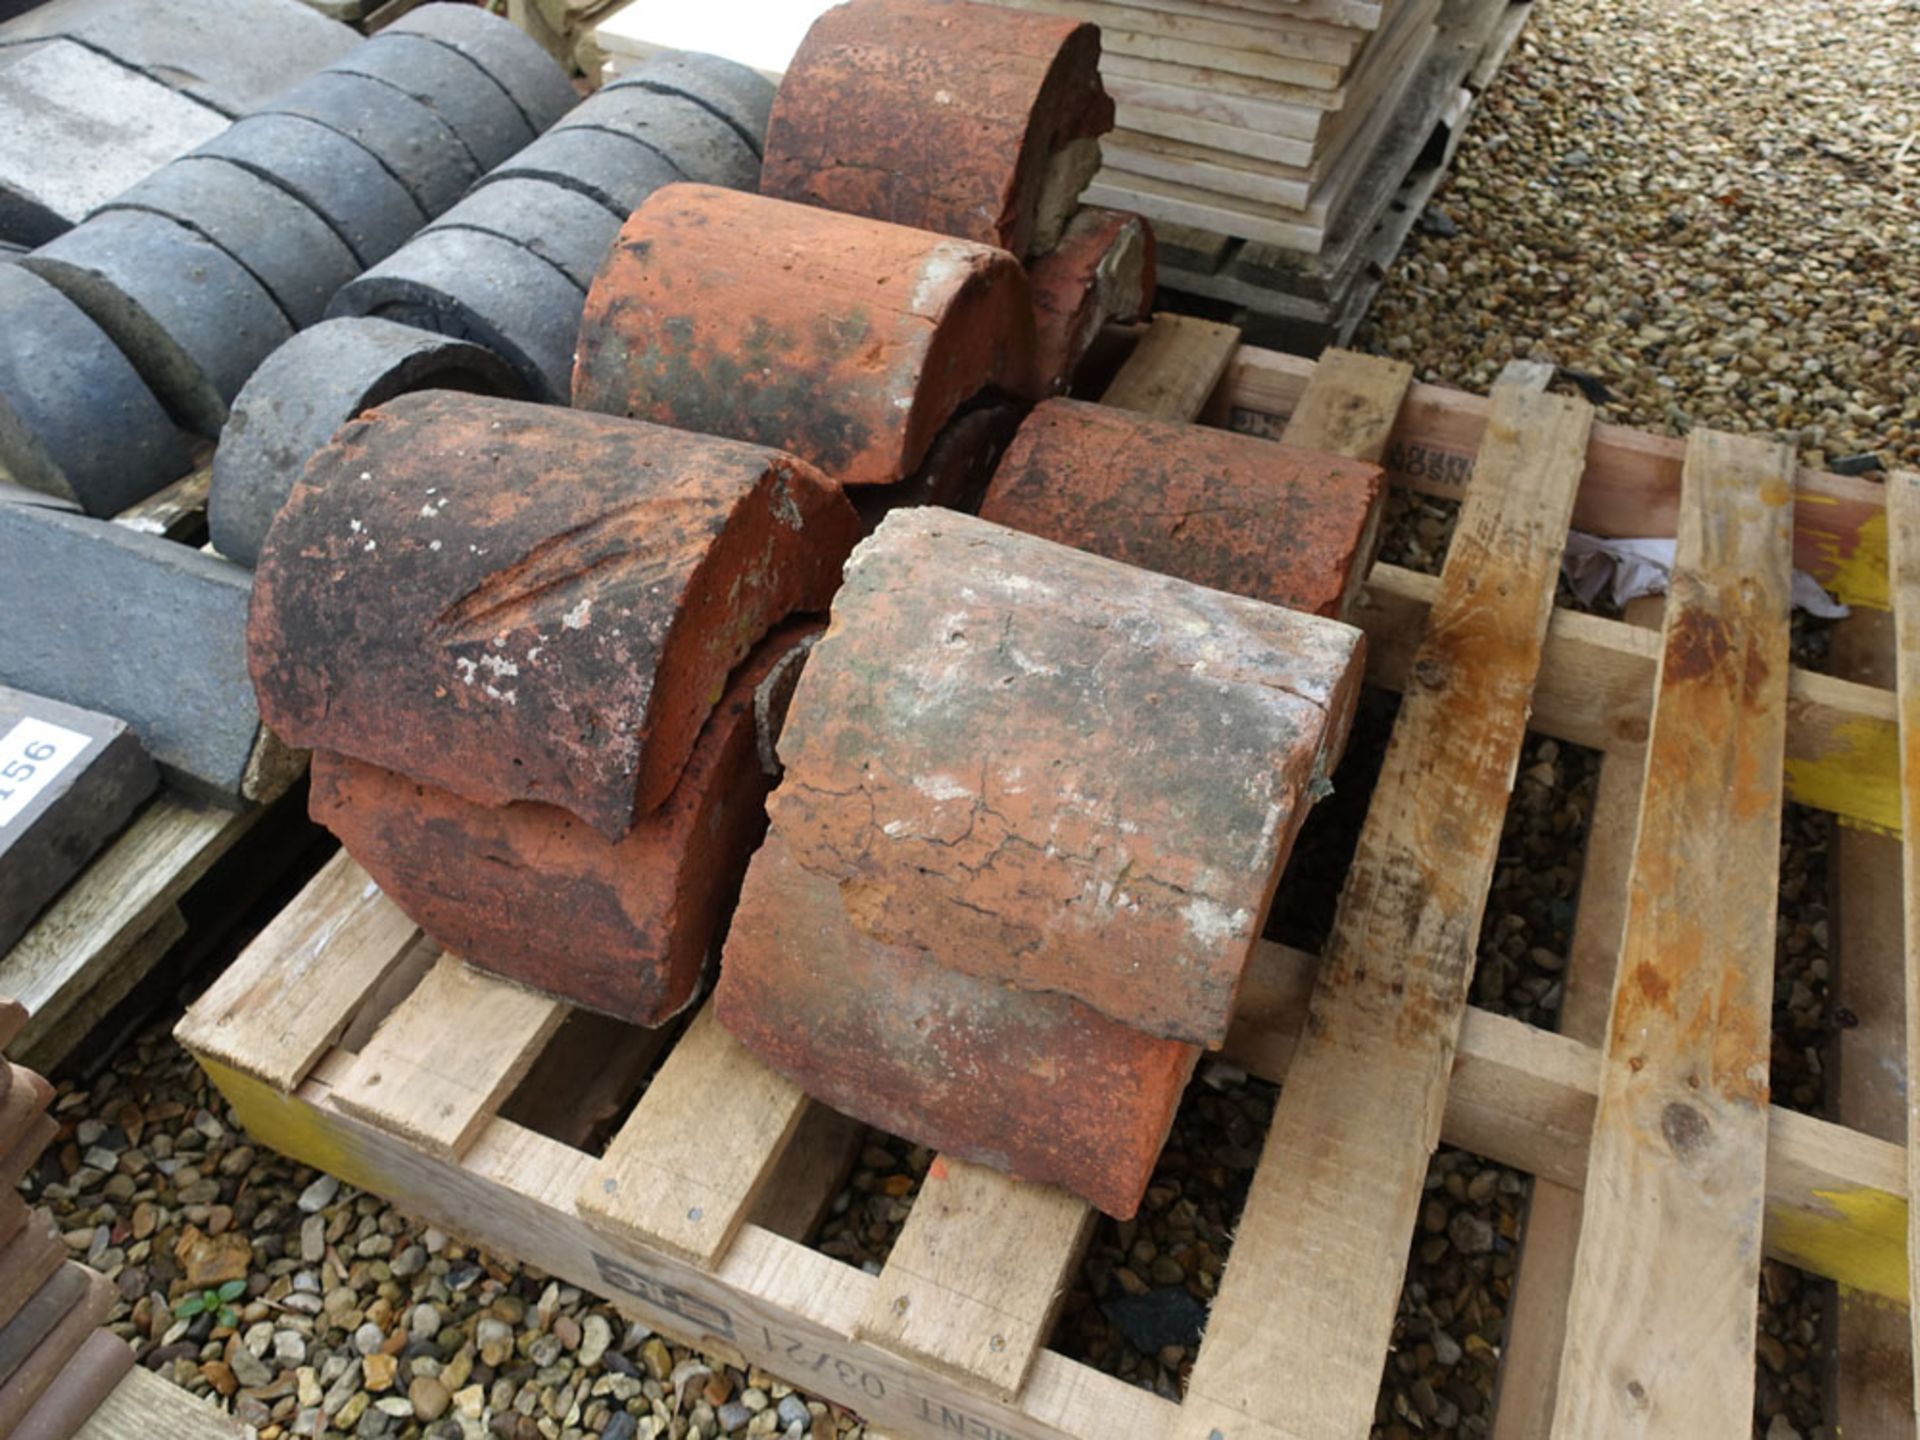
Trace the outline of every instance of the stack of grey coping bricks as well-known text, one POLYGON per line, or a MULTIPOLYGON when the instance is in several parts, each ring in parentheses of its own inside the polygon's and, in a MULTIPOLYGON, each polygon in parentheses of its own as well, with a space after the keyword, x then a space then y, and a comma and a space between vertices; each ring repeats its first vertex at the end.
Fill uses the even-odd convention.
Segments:
MULTIPOLYGON (((181 790, 231 805, 259 797, 272 738, 263 732, 243 656, 252 561, 307 458, 357 412, 414 389, 441 388, 565 402, 585 289, 630 210, 660 186, 682 179, 755 189, 773 87, 748 69, 706 56, 664 56, 581 103, 561 69, 519 29, 473 5, 426 4, 272 96, 253 98, 233 119, 23 254, 0 251, 0 633, 0 770, 13 744, 42 775, 30 821, 0 805, 0 847, 47 848, 59 827, 72 867, 47 866, 23 908, 36 910, 151 792, 123 778, 111 805, 93 768, 128 754, 181 790), (208 510, 213 546, 203 549, 107 520, 182 476, 196 460, 196 437, 217 441, 208 510), (74 738, 46 750, 46 723, 74 738)), ((54 0, 71 21, 129 0, 54 0)), ((26 921, 0 914, 0 952, 26 921)), ((177 0, 130 0, 166 11, 177 0)), ((211 35, 210 54, 234 44, 211 35)))

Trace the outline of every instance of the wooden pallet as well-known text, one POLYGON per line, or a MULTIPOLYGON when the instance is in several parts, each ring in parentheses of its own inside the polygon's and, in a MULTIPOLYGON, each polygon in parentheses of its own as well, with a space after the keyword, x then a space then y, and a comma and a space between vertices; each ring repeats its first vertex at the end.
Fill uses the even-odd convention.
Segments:
POLYGON ((246 1440, 254 1434, 251 1428, 144 1368, 135 1368, 126 1376, 76 1434, 73 1440, 129 1440, 137 1435, 142 1440, 246 1440))
MULTIPOLYGON (((13 1046, 13 1059, 33 1069, 50 1072, 188 932, 180 901, 286 794, 305 770, 304 756, 283 750, 263 729, 248 781, 249 804, 236 809, 166 786, 141 809, 129 826, 88 865, 0 960, 0 993, 15 997, 31 1014, 13 1046)), ((203 531, 209 472, 203 467, 117 516, 116 522, 150 533, 191 540, 203 531)))
POLYGON ((1164 227, 1160 277, 1163 288, 1233 307, 1237 320, 1262 342, 1308 353, 1350 342, 1395 258, 1446 176, 1482 93, 1497 75, 1531 12, 1532 0, 1450 0, 1442 13, 1437 43, 1403 95, 1367 169, 1349 190, 1316 255, 1238 236, 1224 220, 1195 214, 1190 225, 1164 227))
MULTIPOLYGON (((1183 1404, 1157 1397, 1044 1348, 1091 1218, 1077 1200, 957 1162, 936 1162, 881 1273, 874 1277, 806 1246, 860 1142, 857 1129, 763 1068, 701 1011, 681 1035, 582 1043, 580 1015, 440 956, 348 857, 338 856, 190 1011, 178 1030, 255 1139, 388 1198, 438 1225, 602 1295, 657 1328, 844 1404, 901 1437, 1359 1437, 1369 1430, 1430 1150, 1444 1139, 1576 1196, 1590 1242, 1556 1283, 1584 1344, 1548 1358, 1563 1436, 1613 1434, 1625 1375, 1686 1434, 1746 1435, 1753 1378, 1754 1278, 1763 1252, 1905 1306, 1909 1170, 1902 1145, 1763 1103, 1775 852, 1770 832, 1788 795, 1860 820, 1888 817, 1881 789, 1898 791, 1896 699, 1889 689, 1786 669, 1784 587, 1790 555, 1857 604, 1889 608, 1887 509, 1875 484, 1792 470, 1782 451, 1703 433, 1684 444, 1594 424, 1582 404, 1507 384, 1490 399, 1411 384, 1405 366, 1336 354, 1317 364, 1240 347, 1232 328, 1162 317, 1147 331, 1106 401, 1167 415, 1209 415, 1333 451, 1384 457, 1397 482, 1464 501, 1446 572, 1437 579, 1378 564, 1358 616, 1371 638, 1370 679, 1405 695, 1348 886, 1376 903, 1344 908, 1325 956, 1260 945, 1225 1055, 1284 1088, 1183 1404), (1617 914, 1628 976, 1598 1036, 1553 1034, 1466 1004, 1475 943, 1521 736, 1529 728, 1603 750, 1616 776, 1650 775, 1636 836, 1586 902, 1617 914), (1677 594, 1666 645, 1650 629, 1550 607, 1568 521, 1599 533, 1681 533, 1677 594), (1722 996, 1685 1027, 1660 1010, 1660 994, 1722 996), (1692 950, 1670 944, 1677 925, 1715 915, 1692 950), (603 1117, 613 1128, 605 1149, 583 1137, 603 1117), (624 1095, 665 1054, 630 1110, 624 1095)), ((1909 499, 1901 541, 1903 619, 1920 623, 1920 499, 1909 499)), ((1911 746, 1920 728, 1920 633, 1903 651, 1911 746)))

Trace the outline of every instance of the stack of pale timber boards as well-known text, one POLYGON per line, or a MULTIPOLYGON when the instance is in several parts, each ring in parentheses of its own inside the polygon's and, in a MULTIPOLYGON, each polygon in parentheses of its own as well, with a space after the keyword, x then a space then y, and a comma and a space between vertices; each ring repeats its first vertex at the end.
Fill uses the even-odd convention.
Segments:
POLYGON ((1273 0, 1143 0, 1122 5, 1079 0, 997 0, 1002 3, 1094 16, 1095 11, 1155 17, 1156 34, 1129 31, 1118 18, 1103 20, 1103 73, 1117 106, 1118 131, 1103 142, 1104 168, 1087 194, 1089 202, 1138 211, 1156 222, 1162 286, 1234 306, 1250 336, 1305 353, 1349 342, 1387 269, 1445 174, 1479 94, 1497 72, 1531 8, 1527 0, 1397 0, 1372 33, 1341 30, 1307 15, 1350 16, 1368 7, 1311 0, 1297 6, 1273 0), (1314 89, 1228 70, 1277 67, 1274 35, 1306 35, 1311 28, 1323 34, 1365 34, 1348 75, 1332 88, 1314 89), (1238 52, 1162 37, 1240 37, 1238 52), (1203 52, 1222 62, 1211 69, 1184 66, 1162 57, 1203 52))
POLYGON ((808 1246, 862 1142, 861 1130, 760 1065, 702 1008, 682 1030, 630 1030, 487 976, 436 950, 347 856, 337 857, 192 1008, 179 1031, 254 1137, 455 1232, 608 1298, 657 1329, 748 1362, 853 1409, 899 1440, 963 1434, 1034 1440, 1368 1434, 1432 1147, 1443 1140, 1533 1175, 1569 1197, 1552 1252, 1520 1269, 1518 1306, 1534 1300, 1525 1367, 1509 1365, 1495 1412, 1500 1435, 1750 1434, 1759 1258, 1765 1254, 1905 1306, 1910 1144, 1770 1106, 1766 1090, 1779 818, 1786 799, 1897 833, 1915 813, 1920 735, 1920 478, 1879 483, 1800 470, 1781 446, 1702 431, 1682 442, 1595 423, 1586 405, 1511 382, 1486 398, 1411 382, 1406 366, 1336 352, 1316 363, 1241 347, 1232 328, 1163 317, 1148 330, 1106 400, 1383 461, 1394 484, 1462 499, 1460 526, 1439 578, 1376 564, 1356 618, 1370 637, 1369 680, 1404 695, 1345 894, 1370 901, 1345 908, 1321 957, 1263 943, 1242 990, 1226 1057, 1284 1088, 1183 1400, 1152 1395, 1045 1348, 1093 1218, 1081 1201, 948 1158, 935 1161, 881 1274, 870 1275, 808 1246), (1528 729, 1605 752, 1613 789, 1582 895, 1591 1017, 1560 1035, 1467 1004, 1473 957, 1522 736, 1528 729), (1599 534, 1678 534, 1677 573, 1661 630, 1552 607, 1568 526, 1599 534), (1788 664, 1787 585, 1796 564, 1857 606, 1895 612, 1902 639, 1896 688, 1799 670, 1788 664))

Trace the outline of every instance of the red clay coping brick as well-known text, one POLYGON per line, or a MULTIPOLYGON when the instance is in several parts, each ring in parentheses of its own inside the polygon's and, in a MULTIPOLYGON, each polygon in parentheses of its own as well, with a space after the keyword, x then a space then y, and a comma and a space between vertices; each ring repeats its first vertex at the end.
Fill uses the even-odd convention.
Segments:
POLYGON ((630 215, 588 292, 576 360, 572 401, 577 407, 765 444, 808 460, 845 485, 888 484, 912 474, 947 421, 986 389, 1029 400, 1035 397, 1033 318, 1025 273, 1005 251, 875 221, 712 187, 676 184, 657 191, 630 215))
POLYGON ((1224 1040, 1237 988, 1315 782, 1336 764, 1361 680, 1364 637, 1351 627, 1159 576, 959 514, 928 508, 896 511, 854 552, 826 634, 812 652, 779 746, 787 775, 769 803, 774 823, 798 863, 835 882, 852 925, 878 942, 927 950, 952 969, 1029 991, 1065 994, 1145 1033, 1211 1047, 1224 1040))
POLYGON ((1051 248, 1040 217, 1078 196, 1080 184, 1063 196, 1046 193, 1057 159, 1074 141, 1089 142, 1113 127, 1114 108, 1099 79, 1099 30, 1088 24, 958 0, 855 0, 828 11, 814 23, 786 73, 770 112, 761 193, 999 246, 1024 258, 1031 248, 1051 248))
POLYGON ((488 806, 526 800, 559 806, 616 841, 671 794, 729 674, 771 627, 795 612, 826 610, 859 522, 843 494, 810 466, 760 447, 558 408, 443 392, 405 396, 348 425, 312 462, 269 534, 255 578, 249 634, 251 666, 265 721, 291 746, 340 752, 488 806))
POLYGON ((1066 996, 1020 991, 949 968, 924 951, 875 942, 849 924, 834 882, 799 865, 777 833, 771 834, 753 859, 726 945, 715 1001, 720 1022, 764 1061, 834 1108, 873 1125, 1033 1182, 1060 1184, 1122 1220, 1136 1212, 1199 1051, 1193 1046, 1141 1034, 1066 996))
POLYGON ((1156 250, 1153 228, 1142 216, 1088 206, 1077 213, 1057 247, 1029 261, 1028 273, 1036 311, 1037 368, 1042 390, 1050 394, 1063 393, 1104 325, 1147 318, 1156 288, 1156 250))
POLYGON ((692 1000, 750 855, 764 832, 772 741, 759 728, 783 710, 803 643, 821 628, 817 622, 786 625, 769 637, 732 677, 672 795, 619 842, 610 842, 565 811, 542 804, 479 805, 381 768, 321 750, 313 756, 311 814, 336 835, 391 899, 435 941, 472 964, 584 1007, 642 1025, 662 1024, 692 1000))
POLYGON ((1216 589, 1319 615, 1343 619, 1367 572, 1386 484, 1380 467, 1202 426, 1163 421, 1092 404, 1050 399, 1027 418, 995 474, 980 513, 983 518, 1099 555, 1216 589))

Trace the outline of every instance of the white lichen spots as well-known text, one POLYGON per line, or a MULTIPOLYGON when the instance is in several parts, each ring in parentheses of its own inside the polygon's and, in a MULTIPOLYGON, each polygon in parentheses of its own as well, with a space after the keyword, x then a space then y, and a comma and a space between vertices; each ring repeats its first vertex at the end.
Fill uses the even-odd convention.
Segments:
POLYGON ((942 802, 971 797, 973 792, 970 787, 953 777, 945 774, 936 774, 931 776, 915 776, 913 782, 916 790, 934 800, 942 802))
POLYGON ((360 481, 365 482, 371 482, 373 478, 372 472, 363 470, 359 476, 360 481))
POLYGON ((363 522, 356 518, 352 518, 349 522, 350 533, 359 534, 365 529, 363 522))
POLYGON ((909 832, 912 827, 905 820, 894 820, 886 823, 882 828, 882 833, 891 838, 896 838, 909 832))
POLYGON ((936 104, 944 106, 952 105, 954 99, 953 95, 945 89, 935 90, 933 97, 936 104))
POLYGON ((794 531, 800 531, 803 526, 802 512, 792 495, 786 481, 783 477, 773 486, 772 510, 776 519, 794 531))
POLYGON ((585 629, 590 622, 592 603, 592 597, 584 597, 571 609, 562 616, 562 627, 569 630, 585 629))
POLYGON ((911 313, 932 317, 941 313, 948 298, 972 273, 974 260, 981 248, 966 242, 947 239, 940 241, 930 248, 917 273, 909 300, 911 313))
POLYGON ((480 664, 498 678, 510 678, 518 676, 520 670, 518 665, 502 656, 493 654, 482 655, 480 664))
POLYGON ((476 661, 465 657, 455 657, 454 663, 459 674, 460 682, 471 687, 476 681, 478 666, 476 661))
POLYGON ((442 549, 442 542, 436 539, 429 542, 429 550, 436 553, 442 549))
POLYGON ((544 648, 541 644, 530 647, 526 655, 526 659, 527 663, 532 664, 537 661, 544 648))
POLYGON ((1016 647, 1009 645, 1007 651, 1009 657, 1022 672, 1028 675, 1056 676, 1061 673, 1059 666, 1034 660, 1016 647))
POLYGON ((501 691, 491 684, 487 684, 483 688, 486 695, 509 706, 517 706, 517 690, 501 691))
POLYGON ((367 552, 371 552, 377 550, 377 541, 369 537, 362 549, 367 552))
POLYGON ((1250 920, 1250 913, 1244 908, 1230 909, 1205 896, 1193 896, 1182 909, 1189 934, 1197 941, 1206 945, 1219 945, 1242 938, 1250 920))

